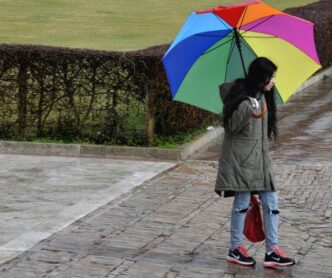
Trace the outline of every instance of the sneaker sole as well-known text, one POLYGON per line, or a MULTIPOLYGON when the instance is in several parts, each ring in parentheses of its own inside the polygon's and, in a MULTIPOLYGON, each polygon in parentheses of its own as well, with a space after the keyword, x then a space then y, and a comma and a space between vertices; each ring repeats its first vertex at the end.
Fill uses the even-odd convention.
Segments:
POLYGON ((271 262, 264 262, 264 267, 281 267, 294 265, 296 263, 291 262, 287 263, 283 263, 271 262))
POLYGON ((234 263, 247 266, 251 266, 255 265, 255 262, 243 262, 236 259, 232 257, 228 256, 227 257, 227 261, 231 263, 234 263))

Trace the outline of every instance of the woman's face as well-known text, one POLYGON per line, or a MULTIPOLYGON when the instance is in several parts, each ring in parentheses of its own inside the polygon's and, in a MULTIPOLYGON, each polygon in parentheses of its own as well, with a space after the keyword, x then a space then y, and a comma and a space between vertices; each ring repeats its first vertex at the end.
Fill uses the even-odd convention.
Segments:
POLYGON ((276 72, 274 72, 271 79, 270 79, 269 83, 264 86, 264 91, 271 91, 271 90, 275 84, 276 72))

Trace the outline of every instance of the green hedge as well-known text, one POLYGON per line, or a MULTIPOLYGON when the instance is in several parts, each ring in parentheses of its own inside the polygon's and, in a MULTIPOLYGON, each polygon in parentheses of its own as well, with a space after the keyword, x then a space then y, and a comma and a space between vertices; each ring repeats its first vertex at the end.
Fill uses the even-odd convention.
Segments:
POLYGON ((175 134, 189 131, 200 126, 213 117, 207 113, 186 105, 172 103, 160 58, 167 47, 159 47, 140 51, 123 53, 117 52, 109 52, 25 45, 0 45, 0 139, 15 140, 30 140, 36 137, 71 141, 75 140, 93 143, 101 143, 125 145, 142 145, 153 144, 152 139, 154 134, 163 135, 175 134), (147 131, 147 122, 152 122, 154 130, 147 131))

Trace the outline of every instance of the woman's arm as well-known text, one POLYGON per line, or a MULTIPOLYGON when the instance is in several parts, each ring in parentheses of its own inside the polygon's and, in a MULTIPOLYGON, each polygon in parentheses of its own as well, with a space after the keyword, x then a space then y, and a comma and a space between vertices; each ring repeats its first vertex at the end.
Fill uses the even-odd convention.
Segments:
POLYGON ((228 129, 231 133, 235 133, 238 132, 248 124, 250 119, 253 117, 254 109, 251 104, 250 100, 245 100, 240 103, 238 107, 233 113, 231 117, 229 118, 228 123, 228 129))
POLYGON ((251 101, 247 100, 243 101, 242 101, 238 107, 233 113, 231 117, 228 121, 228 128, 231 133, 235 133, 238 132, 247 125, 250 119, 250 118, 254 117, 255 119, 259 119, 263 117, 267 111, 267 108, 265 100, 263 100, 262 105, 262 109, 260 113, 256 112, 254 107, 253 106, 251 101))

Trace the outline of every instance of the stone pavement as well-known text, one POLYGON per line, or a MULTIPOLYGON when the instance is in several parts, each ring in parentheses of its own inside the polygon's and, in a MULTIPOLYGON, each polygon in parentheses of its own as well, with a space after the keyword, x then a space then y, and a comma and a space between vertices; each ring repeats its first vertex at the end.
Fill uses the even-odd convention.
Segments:
POLYGON ((190 160, 180 163, 175 167, 160 174, 129 191, 39 243, 21 255, 0 267, 0 277, 188 277, 332 277, 331 249, 332 227, 331 218, 332 208, 331 195, 332 173, 332 119, 331 115, 332 99, 332 77, 327 80, 309 88, 304 92, 295 96, 287 105, 280 107, 280 136, 278 142, 271 145, 280 199, 280 247, 297 261, 296 266, 280 269, 264 269, 262 265, 264 254, 264 243, 252 244, 246 240, 245 244, 258 261, 256 267, 244 267, 227 263, 225 259, 229 246, 229 218, 232 198, 220 198, 213 193, 220 142, 197 154, 190 160))
POLYGON ((0 159, 1 163, 0 178, 0 225, 1 229, 0 238, 0 264, 30 248, 37 243, 116 198, 147 180, 175 165, 175 163, 119 160, 37 156, 7 155, 1 154, 0 159))

